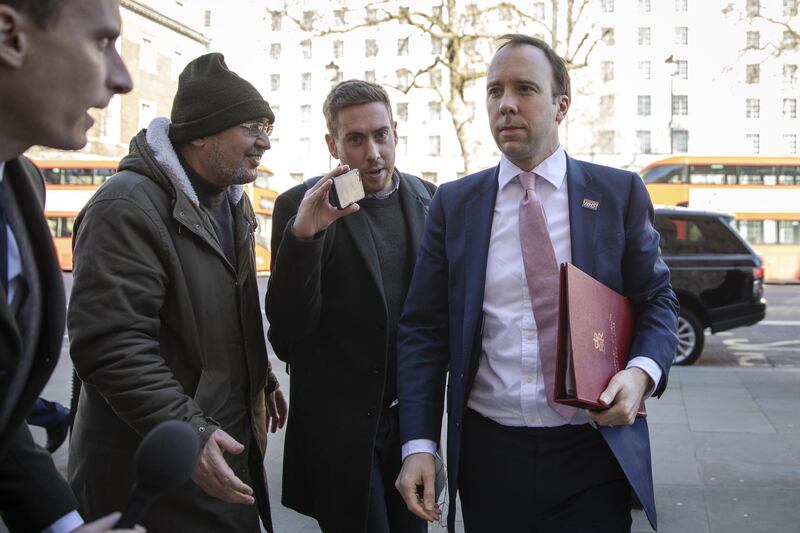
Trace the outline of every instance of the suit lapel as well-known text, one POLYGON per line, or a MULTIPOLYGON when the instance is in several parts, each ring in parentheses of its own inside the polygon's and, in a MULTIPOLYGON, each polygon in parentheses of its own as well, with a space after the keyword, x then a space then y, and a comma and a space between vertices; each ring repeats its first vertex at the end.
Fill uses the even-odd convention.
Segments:
POLYGON ((344 227, 349 233, 359 254, 364 262, 379 293, 385 305, 386 305, 379 260, 373 237, 366 216, 361 210, 357 212, 340 219, 344 227))
POLYGON ((596 222, 599 211, 602 207, 602 194, 594 183, 592 178, 579 162, 567 156, 567 173, 572 264, 588 274, 593 276, 593 264, 596 222), (585 200, 591 200, 599 203, 596 211, 583 206, 585 200))
POLYGON ((409 240, 410 248, 413 252, 414 258, 419 248, 424 230, 425 219, 430 205, 430 200, 421 198, 416 192, 414 188, 408 183, 410 179, 417 179, 415 178, 407 178, 404 174, 400 174, 400 187, 398 191, 401 197, 401 204, 405 220, 409 230, 409 240))
POLYGON ((476 336, 476 331, 482 310, 488 252, 494 208, 498 189, 498 166, 485 172, 475 194, 464 204, 464 263, 465 267, 464 306, 462 341, 465 357, 469 358, 476 336))

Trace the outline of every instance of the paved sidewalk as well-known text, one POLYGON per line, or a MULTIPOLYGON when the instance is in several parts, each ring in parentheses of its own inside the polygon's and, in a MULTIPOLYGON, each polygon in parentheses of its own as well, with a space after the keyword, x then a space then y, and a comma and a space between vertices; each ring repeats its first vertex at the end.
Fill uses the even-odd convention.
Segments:
MULTIPOLYGON (((660 533, 800 533, 800 369, 673 367, 669 387, 662 399, 649 401, 648 406, 660 533)), ((283 431, 270 437, 267 466, 276 529, 278 533, 307 533, 319 531, 315 521, 280 506, 281 466, 283 451, 283 431)), ((46 397, 64 402, 69 390, 65 379, 53 379, 45 390, 46 397)), ((651 532, 643 513, 635 511, 633 532, 638 533, 651 532)), ((56 453, 55 458, 62 471, 66 470, 66 446, 56 453)), ((288 376, 279 372, 281 383, 288 385, 288 376)), ((44 441, 44 434, 37 429, 37 439, 44 441)), ((443 528, 431 526, 430 531, 441 532, 443 528)), ((63 356, 59 366, 70 364, 63 356)), ((276 372, 284 366, 277 361, 276 372)))

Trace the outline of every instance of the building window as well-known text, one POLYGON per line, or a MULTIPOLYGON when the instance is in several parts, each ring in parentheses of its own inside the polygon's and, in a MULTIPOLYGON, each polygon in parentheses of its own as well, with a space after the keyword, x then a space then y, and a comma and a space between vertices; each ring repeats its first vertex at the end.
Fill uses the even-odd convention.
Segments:
POLYGON ((615 153, 615 130, 600 130, 597 135, 596 141, 597 149, 599 153, 606 154, 611 154, 615 153))
POLYGON ((373 23, 377 21, 377 9, 371 8, 367 8, 366 11, 366 21, 372 23, 373 23))
POLYGON ((429 156, 440 156, 441 150, 441 136, 429 136, 429 156))
POLYGON ((336 26, 341 27, 346 25, 346 10, 342 9, 334 10, 334 18, 336 26))
POLYGON ((760 82, 760 64, 747 64, 746 67, 746 83, 751 84, 755 84, 760 82))
POLYGON ((797 118, 797 100, 794 98, 783 98, 783 118, 788 118, 792 119, 797 118))
POLYGON ((688 79, 688 60, 678 60, 675 62, 676 66, 676 74, 679 79, 686 80, 688 79))
POLYGON ((404 156, 408 155, 408 138, 405 136, 398 136, 398 142, 396 148, 396 153, 404 156))
POLYGON ((270 90, 274 92, 280 90, 280 75, 278 74, 273 74, 271 75, 270 76, 270 90))
POLYGON ((102 139, 106 142, 114 144, 120 142, 121 126, 121 97, 117 94, 111 98, 108 105, 104 110, 102 116, 100 135, 102 139))
POLYGON ((688 115, 688 95, 672 95, 672 114, 675 116, 684 116, 688 115))
POLYGON ((601 33, 603 43, 609 46, 615 45, 615 37, 614 28, 602 28, 601 33))
POLYGON ((783 46, 790 48, 796 48, 798 43, 797 35, 794 31, 790 30, 785 30, 783 33, 783 37, 782 42, 783 46))
POLYGON ((305 91, 311 90, 311 73, 303 73, 301 76, 301 88, 304 92, 305 91))
POLYGON ((441 119, 441 103, 436 101, 432 101, 428 103, 429 120, 433 121, 441 119))
POLYGON ((611 94, 600 95, 599 104, 600 117, 605 117, 613 115, 615 112, 615 95, 611 94))
POLYGON ((646 80, 651 80, 651 62, 648 60, 641 60, 637 62, 637 70, 641 79, 646 80))
POLYGON ((397 56, 409 56, 409 39, 407 36, 406 38, 398 39, 397 42, 397 56))
POLYGON ((651 12, 651 0, 638 0, 638 7, 640 12, 648 13, 651 12))
POLYGON ((797 0, 783 0, 783 17, 790 17, 798 15, 798 4, 797 0))
POLYGON ((422 172, 422 178, 427 181, 434 183, 438 182, 438 174, 435 172, 422 172))
POLYGON ((205 10, 204 15, 204 27, 209 27, 211 26, 212 18, 212 12, 209 10, 205 10))
POLYGON ((302 22, 301 26, 303 30, 307 31, 311 31, 313 27, 313 23, 315 18, 315 11, 304 11, 303 14, 302 22))
POLYGON ((280 59, 281 51, 282 51, 282 47, 280 43, 271 43, 270 48, 270 55, 271 59, 276 60, 280 59))
POLYGON ((747 145, 751 147, 751 153, 755 155, 760 154, 760 134, 746 134, 746 139, 747 145))
POLYGON ((365 42, 365 57, 376 57, 379 51, 378 41, 374 39, 366 39, 365 42))
POLYGON ((397 103, 396 108, 397 118, 403 121, 408 121, 408 103, 397 103))
POLYGON ((756 49, 760 48, 760 32, 756 31, 748 31, 746 34, 746 48, 751 49, 756 49))
POLYGON ((638 130, 636 133, 639 153, 644 154, 648 154, 652 153, 651 140, 651 131, 647 130, 638 130))
POLYGON ((271 15, 271 31, 281 31, 282 21, 282 14, 274 12, 271 15))
POLYGON ((372 83, 376 83, 376 75, 375 70, 367 70, 369 71, 365 71, 364 76, 365 81, 372 83))
POLYGON ((290 173, 290 178, 296 182, 300 182, 304 180, 304 174, 302 173, 290 173))
POLYGON ((398 90, 405 91, 409 89, 409 74, 407 70, 404 69, 396 71, 397 83, 398 90))
POLYGON ((688 27, 675 27, 675 45, 688 45, 688 27))
POLYGON ((533 2, 533 18, 540 21, 543 21, 545 17, 545 6, 544 2, 533 2))
POLYGON ((746 12, 749 17, 755 17, 759 15, 760 9, 760 0, 747 0, 746 7, 746 12))
POLYGON ((688 144, 689 134, 687 130, 683 130, 673 129, 671 132, 671 151, 674 153, 684 153, 688 152, 688 144))
POLYGON ((431 9, 431 13, 433 18, 441 21, 443 20, 442 15, 443 17, 443 10, 442 6, 433 6, 431 9))
POLYGON ((441 38, 431 36, 431 54, 437 56, 441 54, 443 49, 443 42, 441 38))
POLYGON ((601 6, 602 12, 607 13, 613 13, 614 11, 614 0, 602 0, 601 6))
POLYGON ((601 77, 603 82, 611 82, 614 78, 614 65, 613 61, 602 61, 600 67, 601 65, 601 77))
POLYGON ((153 38, 149 36, 142 36, 139 53, 139 65, 140 69, 153 73, 157 73, 157 49, 153 42, 153 38))
POLYGON ((299 143, 300 153, 304 155, 309 154, 311 150, 311 143, 310 138, 306 137, 304 137, 299 139, 299 143))
POLYGON ((675 11, 678 12, 684 12, 688 11, 688 0, 675 0, 675 11))
POLYGON ((275 123, 279 123, 280 111, 280 106, 278 105, 271 105, 270 108, 272 111, 275 117, 275 123))
POLYGON ((637 115, 642 116, 651 116, 651 95, 638 95, 637 98, 637 115))
POLYGON ((184 64, 183 55, 180 51, 176 50, 173 53, 171 64, 171 80, 177 81, 181 72, 185 65, 184 64))
POLYGON ((304 123, 310 123, 311 119, 311 106, 309 105, 301 105, 300 108, 301 122, 304 123))
POLYGON ((463 104, 465 104, 466 114, 468 118, 469 121, 474 120, 475 116, 475 102, 469 101, 468 101, 463 104))
POLYGON ((152 101, 140 99, 139 102, 139 112, 138 129, 140 130, 148 127, 150 123, 156 116, 156 103, 152 101))
POLYGON ((746 118, 760 118, 760 100, 756 98, 746 98, 746 118))
POLYGON ((797 134, 784 134, 783 139, 785 147, 786 152, 790 155, 797 155, 797 134))
POLYGON ((344 41, 340 40, 335 40, 333 43, 333 55, 335 59, 342 58, 344 54, 344 41))
POLYGON ((782 68, 783 82, 789 84, 795 84, 797 81, 798 66, 795 64, 784 64, 782 68))
POLYGON ((301 47, 303 58, 307 60, 312 58, 312 44, 310 38, 301 42, 301 47))
POLYGON ((649 46, 651 43, 651 27, 639 27, 638 30, 638 44, 641 46, 649 46))
POLYGON ((440 87, 442 84, 442 74, 441 69, 437 68, 433 68, 429 73, 429 81, 432 87, 440 87))

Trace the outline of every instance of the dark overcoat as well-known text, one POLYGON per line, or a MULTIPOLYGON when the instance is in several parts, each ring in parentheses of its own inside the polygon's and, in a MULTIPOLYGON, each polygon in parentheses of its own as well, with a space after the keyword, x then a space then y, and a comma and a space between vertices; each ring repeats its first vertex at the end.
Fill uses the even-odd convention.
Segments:
POLYGON ((3 403, 0 424, 0 514, 10 531, 41 531, 78 506, 66 482, 57 470, 49 453, 34 443, 25 420, 56 366, 63 342, 65 302, 62 274, 57 261, 48 225, 43 215, 44 199, 44 181, 35 166, 24 157, 6 162, 4 185, 13 197, 23 220, 27 237, 24 241, 15 235, 19 248, 27 247, 35 266, 40 301, 47 304, 36 306, 41 313, 29 320, 37 322, 38 336, 23 338, 22 331, 7 300, 5 291, 0 284, 0 397, 3 403), (30 358, 28 372, 23 375, 20 369, 23 358, 30 358), (12 388, 15 396, 10 398, 12 388))
MULTIPOLYGON (((309 242, 295 238, 290 228, 307 187, 300 185, 277 197, 273 216, 272 271, 266 298, 266 313, 270 324, 269 337, 277 356, 290 364, 290 410, 285 444, 282 501, 287 507, 316 518, 325 532, 356 532, 365 531, 371 461, 386 378, 389 331, 388 317, 378 256, 365 214, 360 211, 339 219, 309 242)), ((415 256, 422 235, 426 213, 435 185, 401 173, 399 192, 408 230, 408 241, 415 256)))
POLYGON ((132 484, 133 455, 143 436, 160 422, 177 419, 192 425, 203 446, 213 431, 220 427, 247 448, 241 455, 224 454, 234 473, 254 489, 256 505, 229 504, 208 495, 191 481, 157 500, 142 524, 150 532, 259 532, 259 514, 271 532, 269 509, 263 463, 266 441, 265 393, 276 388, 272 379, 268 388, 269 367, 257 288, 254 253, 255 215, 241 187, 228 189, 234 221, 236 266, 227 261, 207 212, 201 206, 167 136, 167 119, 158 119, 131 141, 131 154, 121 162, 120 171, 100 188, 76 220, 74 243, 74 283, 67 315, 73 363, 83 382, 70 450, 69 478, 85 517, 92 519, 124 507, 132 484))

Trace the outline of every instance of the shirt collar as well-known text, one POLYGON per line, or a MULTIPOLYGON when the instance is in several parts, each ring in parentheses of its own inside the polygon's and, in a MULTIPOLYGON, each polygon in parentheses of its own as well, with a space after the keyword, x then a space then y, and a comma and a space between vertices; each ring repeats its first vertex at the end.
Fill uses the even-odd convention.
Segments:
POLYGON ((400 182, 399 173, 395 168, 392 175, 392 180, 393 186, 391 190, 386 192, 373 193, 369 193, 365 194, 365 198, 372 198, 380 200, 385 199, 392 195, 398 190, 400 182))
MULTIPOLYGON (((540 176, 553 185, 555 189, 559 189, 563 183, 566 176, 566 155, 563 148, 560 144, 554 152, 532 170, 532 172, 540 176)), ((499 166, 498 179, 499 188, 502 189, 519 174, 523 171, 507 158, 505 154, 502 154, 499 166)))

